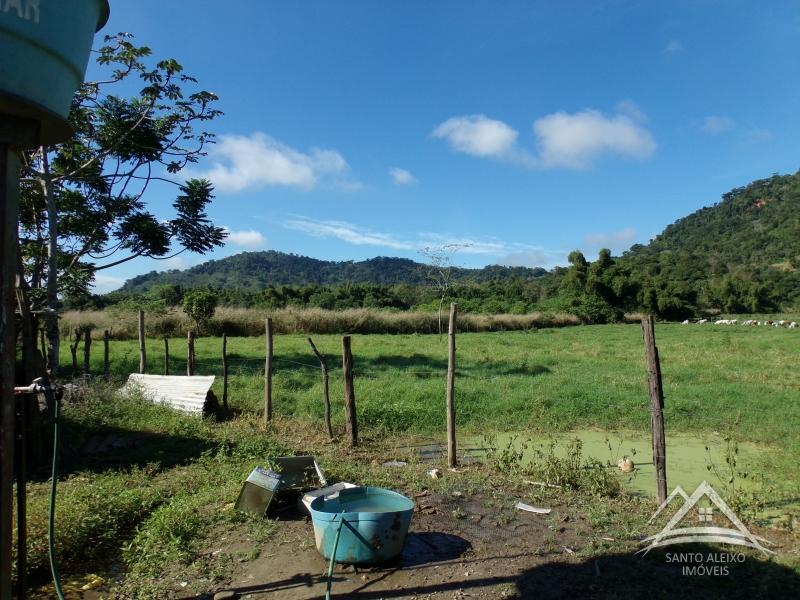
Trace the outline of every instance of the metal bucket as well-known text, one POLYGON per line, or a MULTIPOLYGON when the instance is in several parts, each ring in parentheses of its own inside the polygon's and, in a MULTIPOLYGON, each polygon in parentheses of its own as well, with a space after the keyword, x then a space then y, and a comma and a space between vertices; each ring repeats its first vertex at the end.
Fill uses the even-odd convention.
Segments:
POLYGON ((74 93, 83 80, 95 31, 99 30, 108 19, 109 9, 107 0, 19 0, 15 2, 4 2, 4 10, 0 12, 0 45, 3 55, 0 65, 0 113, 40 121, 43 143, 64 139, 71 134, 66 120, 74 93))
POLYGON ((317 549, 326 559, 330 559, 336 545, 335 562, 355 564, 370 564, 390 560, 402 552, 413 512, 414 502, 405 496, 387 489, 372 487, 362 487, 341 490, 337 498, 318 497, 312 502, 310 507, 317 549), (336 543, 337 531, 343 519, 338 545, 336 543))

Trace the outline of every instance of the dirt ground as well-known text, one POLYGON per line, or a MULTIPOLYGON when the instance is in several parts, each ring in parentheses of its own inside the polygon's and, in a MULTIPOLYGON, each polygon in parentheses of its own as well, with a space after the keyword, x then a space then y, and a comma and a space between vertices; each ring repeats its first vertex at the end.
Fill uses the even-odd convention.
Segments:
MULTIPOLYGON (((335 566, 332 597, 343 598, 516 598, 516 581, 528 571, 554 555, 570 560, 588 527, 569 522, 557 527, 559 511, 546 515, 507 510, 500 512, 487 505, 487 498, 469 495, 456 493, 419 496, 404 550, 400 558, 391 563, 375 567, 335 566), (545 549, 545 540, 552 540, 549 550, 545 549)), ((317 599, 325 595, 328 563, 313 546, 313 528, 309 519, 291 514, 282 524, 279 543, 264 549, 260 557, 241 566, 224 589, 233 591, 245 598, 280 598, 290 600, 317 599)))
MULTIPOLYGON (((681 594, 696 597, 772 597, 772 592, 780 592, 779 598, 800 588, 796 574, 775 564, 749 557, 746 564, 733 566, 728 576, 716 578, 682 576, 681 565, 670 564, 658 550, 647 557, 636 555, 639 539, 617 540, 593 529, 583 517, 574 517, 566 506, 553 506, 550 515, 533 514, 513 509, 515 500, 456 492, 416 496, 417 505, 404 551, 399 559, 389 564, 365 568, 337 564, 334 575, 332 597, 365 599, 560 598, 564 597, 657 598, 681 594)), ((256 559, 239 564, 225 584, 214 591, 233 591, 232 597, 259 599, 311 600, 325 597, 327 563, 314 547, 312 522, 299 514, 285 515, 277 538, 267 544, 256 559)), ((228 552, 253 550, 245 544, 221 544, 219 550, 228 552)), ((692 552, 713 550, 694 545, 692 552)), ((214 598, 214 592, 201 598, 214 598)))

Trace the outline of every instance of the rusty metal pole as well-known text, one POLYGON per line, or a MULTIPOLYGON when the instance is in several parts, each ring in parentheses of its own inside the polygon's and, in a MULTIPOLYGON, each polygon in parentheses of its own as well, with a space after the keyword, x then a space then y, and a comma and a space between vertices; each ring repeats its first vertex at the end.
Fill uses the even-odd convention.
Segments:
POLYGON ((38 125, 32 121, 0 115, 0 599, 12 598, 11 566, 12 562, 13 499, 15 431, 16 415, 14 393, 14 383, 16 352, 16 335, 14 321, 16 298, 17 252, 17 230, 19 199, 19 161, 16 148, 33 146, 38 133, 38 125))
POLYGON ((0 222, 0 261, 2 265, 0 272, 0 358, 2 362, 0 368, 0 559, 0 598, 11 598, 12 593, 11 580, 12 550, 14 458, 15 436, 14 428, 16 417, 14 393, 15 349, 14 306, 15 298, 16 255, 18 200, 18 166, 15 154, 9 144, 0 142, 0 222))

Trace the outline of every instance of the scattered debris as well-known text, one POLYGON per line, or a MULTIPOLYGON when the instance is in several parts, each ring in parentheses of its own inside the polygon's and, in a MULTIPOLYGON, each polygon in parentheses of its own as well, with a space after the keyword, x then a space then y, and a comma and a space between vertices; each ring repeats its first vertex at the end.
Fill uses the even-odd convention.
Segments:
POLYGON ((436 468, 429 470, 428 472, 429 476, 434 479, 438 479, 442 478, 443 475, 441 470, 436 468))
POLYGON ((534 507, 530 505, 521 502, 517 502, 515 508, 525 511, 534 513, 539 514, 551 514, 552 509, 548 508, 544 508, 534 507))
POLYGON ((419 498, 424 497, 429 495, 429 491, 427 489, 413 495, 414 498, 419 498))
POLYGON ((552 488, 561 489, 562 486, 543 482, 527 480, 523 480, 524 483, 531 485, 536 485, 536 486, 552 488))
POLYGON ((441 514, 441 512, 436 506, 422 505, 418 506, 419 512, 430 515, 437 514, 441 514))
POLYGON ((601 539, 605 541, 607 541, 611 542, 615 541, 615 538, 611 537, 602 537, 601 539))
POLYGON ((279 490, 281 483, 281 475, 270 470, 260 467, 256 467, 251 472, 244 483, 237 500, 235 506, 237 510, 256 514, 261 516, 265 515, 268 508, 275 494, 279 490))
POLYGON ((347 482, 340 482, 333 485, 311 491, 303 495, 298 501, 298 509, 307 514, 310 514, 310 506, 315 498, 322 496, 328 499, 338 498, 339 492, 345 489, 360 487, 355 484, 347 482))
POLYGON ((381 466, 386 467, 403 467, 407 466, 408 463, 404 461, 393 460, 391 461, 383 462, 381 466))
POLYGON ((234 600, 238 597, 238 593, 234 591, 230 590, 225 590, 216 593, 213 597, 213 600, 234 600))
POLYGON ((215 376, 164 376, 133 373, 129 376, 128 380, 121 390, 124 394, 135 390, 141 392, 154 403, 166 405, 186 413, 201 415, 205 412, 212 412, 218 409, 218 400, 211 390, 215 376))
POLYGON ((575 552, 574 550, 566 546, 563 546, 564 550, 569 554, 574 554, 575 552))
POLYGON ((101 586, 105 583, 104 579, 95 574, 91 574, 87 576, 87 583, 83 585, 80 589, 83 591, 87 591, 95 589, 101 586))
POLYGON ((630 458, 626 456, 619 460, 617 464, 620 470, 625 473, 629 473, 634 471, 635 467, 634 462, 630 458))
POLYGON ((326 486, 327 482, 314 456, 268 457, 268 462, 275 467, 275 471, 262 467, 256 467, 250 474, 244 484, 235 505, 238 510, 254 513, 262 516, 265 515, 274 497, 281 492, 297 492, 321 485, 326 486))

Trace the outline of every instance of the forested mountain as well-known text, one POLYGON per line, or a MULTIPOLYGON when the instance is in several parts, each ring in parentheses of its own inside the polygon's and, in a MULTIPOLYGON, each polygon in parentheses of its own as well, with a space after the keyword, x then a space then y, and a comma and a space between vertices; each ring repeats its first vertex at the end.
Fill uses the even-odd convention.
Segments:
POLYGON ((733 190, 723 195, 719 203, 699 210, 669 226, 646 246, 636 245, 624 254, 620 262, 656 289, 662 304, 671 302, 699 307, 715 307, 727 312, 741 312, 775 309, 800 303, 800 172, 790 175, 770 177, 733 190))
MULTIPOLYGON (((222 287, 253 291, 263 289, 269 285, 306 285, 333 286, 345 284, 424 285, 430 282, 428 265, 402 258, 379 257, 362 261, 333 262, 274 251, 246 252, 218 260, 212 260, 184 271, 152 272, 128 280, 122 288, 122 292, 144 293, 156 286, 165 284, 179 285, 185 288, 198 287, 222 287)), ((478 269, 453 268, 452 281, 480 283, 496 279, 504 279, 515 277, 528 280, 543 276, 548 272, 542 268, 508 267, 493 265, 478 269)))
MULTIPOLYGON (((616 259, 605 250, 591 263, 578 251, 569 254, 569 268, 558 267, 548 272, 540 268, 489 266, 479 269, 453 268, 447 298, 458 302, 464 310, 482 312, 568 311, 591 323, 618 319, 626 311, 645 310, 666 318, 683 318, 710 312, 757 312, 800 309, 800 172, 790 175, 771 177, 725 193, 719 202, 676 221, 646 245, 635 245, 616 259)), ((407 259, 382 257, 356 262, 334 262, 272 251, 244 253, 199 265, 185 271, 153 272, 129 280, 122 289, 101 301, 101 305, 143 295, 173 303, 188 288, 204 287, 213 290, 220 303, 271 308, 293 305, 345 308, 366 306, 397 309, 420 308, 437 305, 442 290, 431 284, 431 266, 407 259)))

